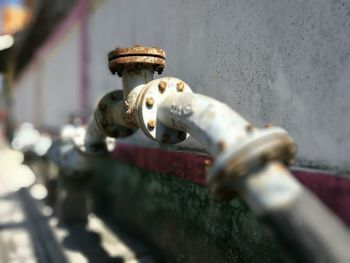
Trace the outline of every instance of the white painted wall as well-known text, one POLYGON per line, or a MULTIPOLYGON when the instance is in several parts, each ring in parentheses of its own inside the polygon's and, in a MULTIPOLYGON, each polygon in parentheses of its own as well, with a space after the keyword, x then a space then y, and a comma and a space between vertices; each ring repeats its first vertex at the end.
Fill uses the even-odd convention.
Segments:
POLYGON ((25 121, 33 122, 38 127, 59 128, 62 124, 67 123, 70 114, 79 114, 80 100, 80 30, 79 25, 75 25, 56 43, 45 52, 24 72, 15 85, 15 99, 14 103, 15 115, 15 120, 19 123, 25 121))

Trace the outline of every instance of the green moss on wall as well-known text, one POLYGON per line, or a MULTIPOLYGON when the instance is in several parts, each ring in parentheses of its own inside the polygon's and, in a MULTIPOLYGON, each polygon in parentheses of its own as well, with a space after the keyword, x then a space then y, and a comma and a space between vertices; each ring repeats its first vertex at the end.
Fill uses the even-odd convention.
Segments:
POLYGON ((215 201, 209 196, 206 188, 170 175, 159 174, 114 161, 103 161, 96 168, 96 175, 93 184, 99 200, 99 205, 103 204, 113 218, 129 223, 138 229, 141 233, 169 255, 169 260, 190 262, 283 262, 281 253, 271 236, 255 218, 241 201, 237 200, 227 203, 215 201))

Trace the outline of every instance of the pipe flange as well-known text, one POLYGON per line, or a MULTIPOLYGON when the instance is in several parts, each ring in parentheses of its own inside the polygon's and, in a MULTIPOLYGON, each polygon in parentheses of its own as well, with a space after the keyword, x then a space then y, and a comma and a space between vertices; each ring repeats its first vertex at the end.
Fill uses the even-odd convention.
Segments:
POLYGON ((217 160, 209 171, 207 178, 209 189, 216 199, 223 200, 230 200, 237 195, 236 190, 236 183, 238 178, 253 173, 263 167, 267 162, 274 161, 278 161, 283 163, 288 166, 294 158, 298 147, 285 130, 277 127, 272 127, 262 130, 258 130, 248 138, 238 147, 233 147, 217 158, 217 160))
POLYGON ((128 48, 117 48, 116 50, 112 51, 108 54, 109 66, 110 71, 114 74, 117 73, 121 78, 122 72, 125 66, 132 66, 136 64, 141 64, 150 65, 154 68, 152 69, 159 74, 161 74, 164 68, 165 64, 165 53, 161 48, 149 47, 136 46, 128 48))
POLYGON ((137 129, 124 127, 116 124, 114 120, 113 111, 115 107, 119 102, 123 102, 123 90, 117 90, 111 92, 107 94, 101 99, 95 112, 95 119, 99 129, 106 136, 116 138, 128 137, 137 131, 137 129))
POLYGON ((157 114, 159 105, 166 99, 168 95, 176 93, 192 93, 191 89, 186 83, 179 79, 171 77, 166 77, 149 82, 145 87, 143 92, 140 97, 139 101, 137 103, 139 106, 138 117, 137 119, 139 127, 143 130, 148 137, 162 143, 175 144, 183 141, 190 135, 184 131, 173 129, 166 126, 160 122, 157 121, 157 114))

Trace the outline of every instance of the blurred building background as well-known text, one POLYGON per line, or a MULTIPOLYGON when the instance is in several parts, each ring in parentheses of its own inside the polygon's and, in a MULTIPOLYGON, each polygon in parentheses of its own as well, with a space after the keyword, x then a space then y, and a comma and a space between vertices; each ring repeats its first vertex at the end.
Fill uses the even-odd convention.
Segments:
MULTIPOLYGON (((91 113, 97 99, 108 90, 121 89, 121 80, 109 72, 107 65, 107 53, 117 47, 128 47, 136 44, 161 47, 167 54, 167 64, 163 75, 178 76, 188 83, 194 90, 225 102, 252 122, 262 126, 269 123, 286 128, 297 142, 299 149, 297 159, 293 168, 295 176, 311 189, 346 222, 350 225, 350 182, 350 142, 350 5, 348 1, 312 1, 232 0, 178 1, 164 0, 136 1, 94 0, 6 1, 1 2, 0 49, 2 76, 0 115, 9 134, 21 123, 30 122, 39 130, 57 134, 61 126, 79 117, 83 123, 91 113), (7 34, 13 35, 13 44, 6 45, 7 34)), ((139 133, 123 141, 113 154, 113 160, 103 160, 96 167, 101 176, 95 183, 96 204, 114 220, 127 221, 159 248, 194 261, 205 258, 210 261, 218 257, 248 262, 257 257, 273 262, 278 260, 278 247, 239 201, 222 205, 208 199, 203 183, 204 173, 203 161, 207 158, 195 141, 165 149, 139 133), (224 214, 232 214, 233 219, 226 219, 224 214), (185 148, 187 153, 177 152, 185 148)))

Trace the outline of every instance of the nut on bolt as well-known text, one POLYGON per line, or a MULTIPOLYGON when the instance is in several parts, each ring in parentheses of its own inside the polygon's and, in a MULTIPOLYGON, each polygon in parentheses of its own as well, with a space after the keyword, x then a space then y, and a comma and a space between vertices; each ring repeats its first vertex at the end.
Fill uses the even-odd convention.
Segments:
POLYGON ((150 108, 154 105, 154 101, 153 97, 148 97, 146 100, 146 106, 150 108))
POLYGON ((148 120, 147 126, 149 130, 153 130, 155 128, 156 122, 155 120, 150 120, 149 122, 148 120))
POLYGON ((177 85, 177 91, 182 92, 184 89, 184 83, 182 82, 178 82, 177 85))
POLYGON ((164 81, 160 81, 158 85, 159 90, 160 92, 164 92, 167 86, 167 83, 164 81))

